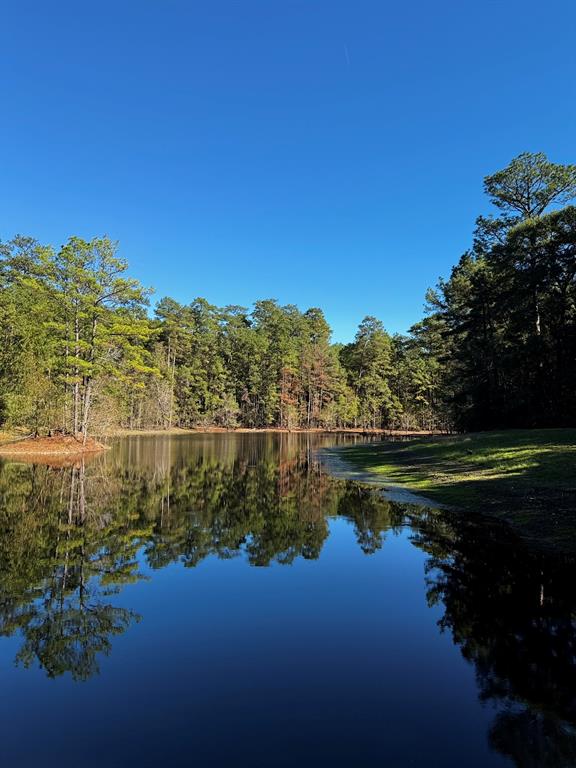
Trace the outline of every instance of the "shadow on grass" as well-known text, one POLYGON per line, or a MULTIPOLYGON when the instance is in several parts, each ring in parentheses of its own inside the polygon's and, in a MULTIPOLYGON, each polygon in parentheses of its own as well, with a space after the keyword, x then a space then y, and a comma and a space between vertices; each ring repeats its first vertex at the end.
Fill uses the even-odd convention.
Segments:
POLYGON ((557 430, 520 430, 474 434, 448 438, 420 439, 401 444, 390 442, 378 444, 347 447, 339 450, 340 458, 355 469, 370 473, 380 480, 403 484, 408 488, 433 500, 466 511, 483 512, 505 521, 514 527, 523 538, 541 546, 576 552, 576 429, 557 430))

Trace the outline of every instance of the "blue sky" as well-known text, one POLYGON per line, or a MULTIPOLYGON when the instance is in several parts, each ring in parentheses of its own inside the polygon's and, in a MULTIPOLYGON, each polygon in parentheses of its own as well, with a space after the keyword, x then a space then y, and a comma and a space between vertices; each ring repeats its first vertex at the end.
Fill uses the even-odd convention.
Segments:
POLYGON ((0 239, 22 232, 58 245, 74 234, 87 237, 104 234, 117 239, 134 275, 163 294, 185 302, 201 295, 216 304, 250 304, 259 297, 323 308, 338 340, 349 341, 364 314, 379 316, 390 331, 404 331, 421 316, 425 289, 448 271, 469 244, 476 215, 486 211, 481 179, 522 151, 544 151, 556 162, 576 162, 576 4, 571 0, 506 0, 387 2, 320 0, 158 0, 78 2, 8 0, 2 8, 0 156, 0 239))

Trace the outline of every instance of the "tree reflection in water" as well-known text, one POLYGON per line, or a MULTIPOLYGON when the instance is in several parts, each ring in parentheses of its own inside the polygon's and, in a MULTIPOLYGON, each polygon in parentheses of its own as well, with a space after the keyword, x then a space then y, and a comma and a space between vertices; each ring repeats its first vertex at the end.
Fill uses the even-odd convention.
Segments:
POLYGON ((129 610, 111 605, 108 598, 126 584, 139 578, 136 554, 148 532, 139 528, 129 517, 118 517, 111 513, 107 502, 112 491, 106 478, 88 478, 85 462, 68 467, 31 466, 3 464, 0 474, 2 497, 2 527, 0 535, 0 632, 7 636, 19 630, 24 640, 16 661, 27 666, 36 660, 51 678, 69 671, 75 680, 87 679, 98 671, 97 654, 110 652, 112 636, 123 632, 138 616, 129 610), (98 504, 88 490, 96 491, 98 504))
POLYGON ((499 711, 490 733, 491 745, 521 766, 576 766, 576 596, 574 592, 575 563, 569 559, 528 548, 517 541, 507 528, 476 519, 467 521, 460 516, 427 512, 407 515, 414 529, 414 543, 430 554, 427 564, 427 595, 430 606, 439 603, 443 606, 442 629, 449 631, 465 658, 474 664, 480 698, 498 704, 499 711))
POLYGON ((92 462, 58 467, 4 463, 0 464, 0 631, 4 636, 18 633, 23 641, 16 661, 25 665, 37 663, 52 677, 68 672, 79 681, 98 672, 98 655, 110 652, 113 637, 124 632, 138 616, 112 599, 127 584, 142 579, 139 562, 156 570, 176 561, 191 569, 209 555, 224 558, 243 556, 251 566, 291 563, 297 558, 318 559, 329 533, 329 519, 338 516, 351 521, 361 550, 369 556, 381 548, 387 534, 408 527, 413 544, 427 553, 426 585, 428 604, 442 606, 441 630, 449 632, 465 658, 474 665, 480 697, 499 706, 489 737, 494 748, 520 766, 576 766, 576 597, 573 590, 575 567, 571 561, 532 550, 515 540, 507 529, 485 521, 386 501, 371 489, 325 475, 313 453, 322 440, 290 435, 238 436, 185 439, 145 438, 122 440, 111 453, 92 462))

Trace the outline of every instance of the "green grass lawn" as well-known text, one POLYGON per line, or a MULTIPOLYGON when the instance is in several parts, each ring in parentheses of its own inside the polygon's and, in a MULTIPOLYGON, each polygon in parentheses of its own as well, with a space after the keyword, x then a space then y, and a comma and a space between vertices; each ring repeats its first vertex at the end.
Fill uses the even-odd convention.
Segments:
POLYGON ((509 522, 526 538, 576 551, 576 429, 552 429, 548 430, 515 430, 469 434, 452 437, 421 438, 407 442, 390 442, 341 448, 340 457, 355 469, 373 474, 388 482, 401 484, 436 501, 462 510, 479 511, 494 515, 509 522))

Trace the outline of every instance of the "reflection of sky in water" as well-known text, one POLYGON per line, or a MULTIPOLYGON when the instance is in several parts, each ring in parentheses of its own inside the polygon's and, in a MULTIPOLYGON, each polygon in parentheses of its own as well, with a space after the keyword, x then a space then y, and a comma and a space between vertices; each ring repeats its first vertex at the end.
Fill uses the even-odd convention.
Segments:
MULTIPOLYGON (((545 649, 548 629, 562 627, 564 638, 554 640, 564 652, 574 647, 574 626, 561 620, 574 609, 560 571, 542 575, 548 564, 538 556, 518 554, 499 532, 492 543, 448 515, 390 504, 352 484, 324 477, 302 437, 279 445, 277 437, 222 439, 126 441, 99 463, 90 464, 85 473, 86 515, 91 518, 94 561, 105 563, 102 573, 86 585, 88 612, 101 605, 123 608, 142 618, 110 638, 109 655, 97 654, 99 672, 78 683, 66 672, 50 680, 34 659, 28 669, 13 663, 22 646, 22 632, 0 639, 1 727, 0 755, 7 765, 416 765, 420 766, 571 765, 575 735, 554 718, 553 703, 564 717, 570 712, 569 663, 549 671, 547 694, 529 680, 519 697, 517 680, 525 680, 532 653, 546 663, 558 648, 545 649), (113 561, 125 583, 112 595, 104 573, 113 561), (122 475, 98 510, 94 488, 122 475), (132 499, 133 508, 120 532, 110 525, 132 499), (133 552, 142 578, 135 582, 124 555, 133 552), (526 647, 526 665, 508 658, 508 649, 526 647), (542 618, 538 589, 542 580, 550 601, 542 618), (526 645, 511 643, 509 633, 527 631, 526 645), (526 628, 542 621, 538 646, 526 628), (157 493, 148 511, 133 501, 157 493), (538 694, 546 698, 547 718, 536 708, 538 694), (269 567, 248 567, 263 555, 269 567), (509 602, 512 594, 517 613, 502 610, 509 602), (199 542, 203 555, 190 557, 199 542), (492 695, 481 704, 487 685, 492 695), (511 719, 500 716, 508 705, 511 719), (293 542, 297 553, 285 554, 293 542), (107 547, 114 557, 101 557, 107 547), (499 614, 491 626, 491 611, 499 614)), ((47 481, 56 511, 62 487, 51 474, 47 481)), ((56 582, 48 578, 36 602, 51 601, 56 582)), ((35 471, 35 497, 45 474, 35 471)), ((12 503, 23 497, 12 490, 12 503)))

